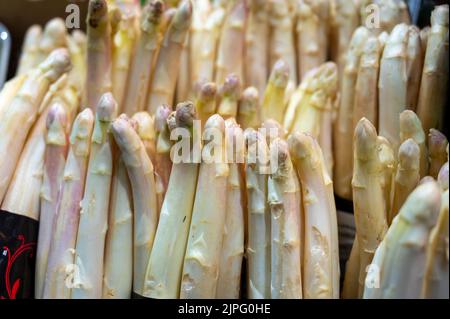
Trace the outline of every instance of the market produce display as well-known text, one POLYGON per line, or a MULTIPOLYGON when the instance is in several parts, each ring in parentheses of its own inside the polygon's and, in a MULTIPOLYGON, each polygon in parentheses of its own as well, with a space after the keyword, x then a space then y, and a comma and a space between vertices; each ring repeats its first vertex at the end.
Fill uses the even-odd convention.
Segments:
POLYGON ((89 0, 85 31, 67 29, 63 20, 57 16, 44 26, 32 25, 26 33, 16 74, 0 89, 0 248, 0 298, 77 299, 179 298, 188 299, 449 298, 448 144, 443 116, 447 111, 449 5, 437 5, 431 13, 431 26, 422 29, 412 24, 407 5, 403 0, 177 0, 89 0), (356 232, 348 261, 339 252, 338 200, 352 201, 356 232))

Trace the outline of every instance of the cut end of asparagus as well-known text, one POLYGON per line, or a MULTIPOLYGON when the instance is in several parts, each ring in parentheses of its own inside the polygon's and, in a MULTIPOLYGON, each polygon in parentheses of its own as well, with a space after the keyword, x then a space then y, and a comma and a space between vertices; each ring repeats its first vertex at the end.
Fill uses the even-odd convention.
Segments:
POLYGON ((167 128, 167 119, 173 110, 167 105, 162 105, 157 108, 157 109, 155 113, 155 129, 157 133, 159 133, 163 131, 167 128))
POLYGON ((376 151, 378 142, 378 138, 376 129, 373 125, 368 119, 362 118, 358 123, 355 129, 354 138, 355 154, 358 154, 358 159, 363 160, 366 158, 372 158, 374 151, 376 151))
POLYGON ((440 25, 448 27, 449 25, 449 5, 448 4, 444 5, 436 6, 431 15, 431 25, 440 25))
POLYGON ((90 0, 88 8, 88 21, 87 21, 89 26, 95 28, 99 25, 101 20, 109 18, 108 17, 108 11, 107 2, 104 0, 90 0))
POLYGON ((43 70, 46 76, 51 82, 55 82, 62 75, 70 70, 72 66, 70 59, 70 55, 67 49, 63 48, 58 48, 60 49, 53 50, 47 59, 38 67, 43 70))
POLYGON ((240 99, 239 98, 241 86, 240 85, 240 81, 237 75, 233 74, 229 74, 226 78, 224 83, 220 89, 220 91, 222 98, 228 98, 234 100, 240 99))
POLYGON ((193 122, 196 118, 196 112, 195 107, 193 103, 189 101, 184 102, 180 103, 176 106, 176 125, 179 127, 189 127, 189 128, 193 126, 193 122))
POLYGON ((104 94, 103 94, 100 99, 97 105, 96 111, 98 119, 101 121, 105 122, 109 122, 113 120, 114 115, 117 109, 117 103, 112 94, 112 93, 108 92, 104 94))
POLYGON ((155 138, 155 131, 154 126, 155 128, 154 118, 147 112, 138 112, 133 115, 132 119, 136 122, 138 135, 139 135, 141 139, 146 140, 154 140, 155 138))
POLYGON ((285 61, 280 59, 274 64, 270 77, 270 81, 276 86, 282 88, 286 88, 288 84, 289 78, 289 72, 290 74, 289 66, 285 61))
POLYGON ((412 139, 408 139, 402 143, 399 149, 398 155, 400 167, 405 170, 418 170, 420 165, 420 149, 417 143, 412 139))
POLYGON ((430 157, 436 157, 446 153, 446 150, 448 143, 446 136, 439 131, 435 129, 431 128, 429 132, 428 139, 428 145, 429 149, 430 157))
POLYGON ((70 144, 74 144, 78 140, 87 139, 91 136, 93 128, 94 118, 94 113, 89 107, 80 112, 77 116, 74 122, 71 133, 70 138, 70 144))
POLYGON ((164 11, 164 3, 160 0, 153 0, 155 1, 151 1, 146 5, 144 6, 142 14, 142 20, 141 27, 144 31, 148 31, 150 30, 152 25, 153 26, 159 24, 164 11))
POLYGON ((444 191, 448 190, 449 186, 449 162, 446 162, 441 168, 438 175, 438 180, 439 184, 444 191))

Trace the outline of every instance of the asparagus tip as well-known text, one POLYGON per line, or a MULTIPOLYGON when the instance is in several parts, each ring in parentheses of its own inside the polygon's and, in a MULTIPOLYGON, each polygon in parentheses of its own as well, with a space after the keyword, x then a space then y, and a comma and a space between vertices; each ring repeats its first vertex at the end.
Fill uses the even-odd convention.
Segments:
POLYGON ((276 85, 280 87, 286 87, 288 83, 289 79, 289 72, 290 74, 289 66, 284 60, 280 59, 278 60, 277 60, 273 67, 272 73, 271 75, 271 79, 274 83, 276 85))
POLYGON ((420 153, 420 149, 418 145, 414 140, 410 138, 404 141, 399 148, 398 157, 402 167, 406 169, 418 168, 419 162, 420 153))
POLYGON ((146 30, 148 25, 154 25, 159 24, 160 21, 164 11, 164 3, 160 0, 154 0, 156 1, 151 1, 146 4, 143 9, 142 16, 142 27, 145 31, 146 30))
POLYGON ((60 36, 65 34, 66 32, 66 27, 63 19, 59 18, 52 18, 54 19, 49 20, 45 26, 44 30, 45 34, 49 35, 52 39, 56 37, 60 37, 60 36))
POLYGON ((192 127, 193 125, 193 121, 195 120, 196 116, 196 112, 195 107, 193 103, 189 101, 185 101, 187 102, 182 102, 176 105, 176 125, 179 127, 192 127))
POLYGON ((445 152, 445 148, 447 147, 448 143, 446 136, 443 134, 438 130, 431 128, 429 132, 428 139, 428 143, 430 155, 433 155, 438 153, 445 152))
POLYGON ((101 121, 107 121, 105 122, 111 121, 117 108, 117 103, 112 94, 112 93, 108 92, 103 94, 100 98, 99 102, 98 102, 96 110, 98 118, 101 121))
POLYGON ((238 99, 239 98, 240 90, 240 82, 238 76, 235 74, 229 74, 225 79, 225 81, 221 88, 221 94, 224 98, 226 96, 234 99, 238 99))
POLYGON ((55 81, 63 74, 69 71, 72 67, 69 53, 67 49, 63 48, 59 48, 54 50, 53 50, 47 58, 43 63, 43 68, 49 71, 48 75, 51 80, 55 81))
POLYGON ((184 0, 179 6, 173 18, 172 24, 172 28, 173 27, 177 29, 183 29, 189 27, 191 21, 192 13, 192 5, 191 0, 184 0))
POLYGON ((202 84, 199 91, 199 99, 205 101, 210 101, 214 99, 215 99, 217 92, 217 87, 215 83, 211 82, 207 82, 207 83, 202 84))
POLYGON ((443 25, 448 27, 449 23, 449 6, 450 5, 446 4, 444 5, 440 5, 435 7, 431 14, 431 25, 443 25))
POLYGON ((425 176, 420 180, 418 185, 420 185, 430 182, 435 182, 436 180, 431 176, 425 176))
POLYGON ((438 181, 440 185, 443 190, 448 190, 449 186, 449 164, 447 161, 441 168, 438 175, 438 181))
POLYGON ((177 128, 176 117, 176 111, 174 111, 170 113, 166 119, 166 124, 169 130, 171 131, 177 128))
POLYGON ((164 130, 167 126, 167 119, 173 110, 167 105, 160 105, 157 109, 155 113, 155 128, 156 132, 160 132, 164 130))
POLYGON ((99 24, 101 20, 107 17, 108 10, 107 3, 105 0, 90 0, 88 8, 88 24, 92 27, 96 28, 99 24))
POLYGON ((143 112, 139 112, 135 113, 132 117, 132 119, 136 124, 136 130, 141 138, 142 139, 153 139, 155 138, 154 123, 154 117, 151 116, 148 112, 142 111, 143 112))
POLYGON ((56 102, 51 106, 47 115, 46 121, 46 125, 47 131, 54 123, 58 123, 61 127, 65 128, 67 124, 67 116, 65 108, 60 104, 60 103, 56 102))
POLYGON ((207 120, 205 126, 205 130, 212 128, 218 129, 223 132, 224 132, 225 128, 225 122, 223 118, 218 114, 214 114, 207 120))
POLYGON ((288 144, 291 155, 295 158, 300 159, 305 158, 310 155, 315 148, 315 144, 316 142, 314 138, 310 134, 306 133, 295 132, 288 137, 288 144))

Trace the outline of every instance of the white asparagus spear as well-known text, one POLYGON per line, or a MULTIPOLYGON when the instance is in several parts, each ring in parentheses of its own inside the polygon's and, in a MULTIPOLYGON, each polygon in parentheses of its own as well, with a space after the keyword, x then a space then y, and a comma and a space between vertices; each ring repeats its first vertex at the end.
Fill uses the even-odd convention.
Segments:
POLYGON ((437 180, 443 191, 448 190, 449 186, 449 162, 446 162, 441 168, 439 172, 437 180))
POLYGON ((391 145, 387 139, 381 136, 378 136, 378 158, 382 166, 382 170, 383 174, 381 182, 384 194, 385 211, 387 215, 391 211, 391 207, 393 198, 393 191, 397 162, 397 156, 393 150, 391 145))
POLYGON ((158 214, 157 209, 156 187, 153 166, 147 154, 143 143, 125 115, 121 115, 112 125, 112 130, 116 142, 122 153, 122 158, 127 168, 130 179, 133 196, 134 218, 133 264, 133 292, 143 296, 146 283, 146 273, 156 231, 158 214))
POLYGON ((236 118, 238 111, 238 103, 241 93, 241 83, 239 78, 235 74, 227 75, 223 84, 220 88, 220 102, 218 106, 217 113, 226 119, 231 117, 236 118))
POLYGON ((66 47, 67 45, 66 41, 67 37, 67 33, 65 24, 63 19, 59 18, 54 18, 47 22, 44 29, 38 46, 38 50, 35 58, 34 65, 35 66, 39 64, 45 60, 52 51, 58 48, 66 47))
POLYGON ((87 28, 87 72, 85 84, 86 85, 85 92, 84 106, 92 108, 94 110, 101 96, 105 93, 111 90, 112 85, 111 80, 111 66, 112 60, 111 56, 112 52, 111 47, 111 25, 109 19, 109 14, 106 0, 90 0, 88 5, 87 28))
POLYGON ((226 211, 223 241, 221 252, 219 268, 219 274, 216 294, 216 298, 221 299, 239 299, 240 295, 241 281, 241 274, 244 249, 244 230, 245 226, 244 222, 245 206, 243 195, 243 185, 244 181, 241 170, 244 159, 245 146, 243 132, 234 119, 232 118, 225 121, 226 130, 225 135, 225 143, 227 158, 229 165, 229 174, 227 186, 226 211))
POLYGON ((36 56, 37 58, 38 49, 42 34, 42 30, 41 26, 37 25, 31 25, 28 29, 25 35, 21 52, 19 63, 17 70, 16 75, 20 75, 24 74, 37 65, 36 56))
POLYGON ((444 164, 448 161, 448 155, 446 151, 449 145, 446 136, 437 130, 433 129, 430 129, 428 136, 429 161, 430 166, 429 167, 429 175, 435 178, 437 178, 439 171, 444 164))
POLYGON ((251 127, 255 128, 259 127, 261 122, 260 118, 261 112, 259 104, 259 95, 258 90, 254 87, 247 87, 243 92, 239 104, 237 121, 241 126, 244 130, 251 127))
POLYGON ((268 119, 272 119, 276 121, 281 123, 284 117, 286 105, 285 104, 285 97, 286 89, 288 85, 290 71, 288 64, 285 63, 284 60, 278 60, 273 66, 268 83, 263 93, 262 110, 262 117, 264 120, 268 119))
POLYGON ((268 200, 271 210, 271 297, 273 299, 298 299, 302 298, 302 284, 300 247, 303 243, 300 232, 303 222, 301 212, 301 205, 302 207, 300 185, 297 175, 290 159, 288 145, 286 142, 280 139, 277 139, 270 144, 270 151, 272 170, 272 174, 269 178, 268 183, 268 200))
POLYGON ((91 149, 83 199, 81 203, 81 208, 75 253, 75 264, 78 272, 74 279, 74 285, 71 298, 76 299, 102 298, 104 259, 104 250, 106 237, 112 169, 113 169, 111 143, 109 135, 110 125, 117 108, 116 102, 110 93, 105 93, 98 102, 96 109, 96 117, 91 142, 91 149))
POLYGON ((200 166, 196 192, 188 241, 184 261, 181 285, 180 298, 193 299, 215 298, 219 271, 220 255, 222 246, 226 212, 227 180, 229 172, 229 167, 225 160, 225 151, 223 143, 225 127, 224 120, 218 115, 212 115, 205 125, 204 139, 210 141, 203 147, 202 154, 203 161, 200 166))
POLYGON ((57 49, 47 59, 36 68, 30 71, 26 79, 9 104, 2 113, 2 117, 0 123, 0 154, 8 154, 0 164, 0 202, 2 201, 14 173, 14 169, 16 165, 30 129, 36 118, 39 106, 43 98, 51 83, 55 82, 59 77, 70 69, 70 62, 68 52, 64 49, 57 49))
POLYGON ((267 181, 268 177, 266 169, 269 162, 269 151, 267 145, 265 136, 256 131, 251 129, 245 131, 245 136, 247 148, 246 161, 246 183, 248 203, 248 237, 246 250, 247 264, 247 295, 249 299, 270 299, 270 263, 270 222, 271 218, 268 204, 267 203, 267 181))
POLYGON ((61 186, 66 157, 67 145, 66 127, 67 123, 67 117, 64 108, 59 104, 53 104, 47 116, 46 123, 47 132, 46 137, 46 147, 44 157, 44 168, 42 185, 41 190, 40 215, 40 220, 37 251, 36 256, 35 293, 35 298, 39 299, 43 297, 46 270, 47 270, 48 259, 51 243, 53 236, 53 231, 61 186))
POLYGON ((80 205, 83 195, 90 148, 90 141, 94 123, 94 116, 91 109, 86 109, 78 115, 74 122, 72 131, 70 137, 70 148, 64 170, 61 191, 58 201, 53 233, 50 248, 47 267, 43 298, 47 298, 69 299, 71 295, 71 291, 74 272, 74 250, 76 242, 79 219, 80 205))
POLYGON ((9 105, 11 101, 15 96, 25 80, 27 76, 25 75, 19 75, 21 76, 17 76, 10 80, 5 83, 3 87, 0 91, 0 120, 2 117, 2 113, 9 105))
MULTIPOLYGON (((145 280, 144 295, 151 298, 169 298, 174 299, 179 298, 181 277, 184 258, 191 220, 197 183, 199 163, 191 161, 192 157, 188 157, 186 162, 174 162, 165 199, 162 206, 158 228, 155 236, 154 243, 147 268, 145 280)), ((174 128, 183 128, 191 130, 195 116, 195 111, 191 103, 182 103, 177 108, 174 128)), ((188 136, 181 137, 180 143, 191 143, 193 136, 189 134, 188 136)), ((179 133, 174 131, 175 138, 179 133)), ((172 151, 175 152, 175 146, 172 151)))
POLYGON ((399 24, 393 29, 385 46, 380 63, 380 67, 379 82, 378 86, 379 90, 379 134, 387 138, 392 145, 395 152, 397 151, 400 144, 400 126, 398 118, 401 112, 405 110, 407 105, 407 48, 409 29, 406 24, 399 24))
POLYGON ((424 58, 421 46, 420 33, 420 29, 415 26, 409 26, 408 38, 407 51, 407 99, 406 106, 410 109, 414 111, 416 110, 417 106, 420 88, 420 83, 422 75, 423 65, 424 58))
POLYGON ((131 188, 125 165, 120 155, 121 154, 117 154, 115 160, 112 181, 110 199, 110 205, 108 221, 108 229, 106 239, 102 299, 128 299, 131 297, 133 273, 133 206, 131 188))

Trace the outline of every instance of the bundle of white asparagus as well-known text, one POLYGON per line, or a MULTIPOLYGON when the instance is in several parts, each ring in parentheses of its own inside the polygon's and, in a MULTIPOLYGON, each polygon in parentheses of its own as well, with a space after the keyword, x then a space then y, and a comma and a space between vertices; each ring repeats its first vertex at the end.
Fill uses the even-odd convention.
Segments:
POLYGON ((235 0, 229 1, 187 0, 175 1, 149 0, 142 6, 135 0, 89 0, 86 34, 78 30, 69 34, 60 18, 52 19, 44 27, 32 26, 27 33, 17 73, 0 92, 0 153, 7 154, 0 163, 0 213, 26 216, 38 222, 34 298, 209 298, 292 299, 309 298, 448 298, 448 140, 443 132, 448 80, 448 5, 436 6, 431 17, 431 27, 422 30, 411 25, 406 4, 400 0, 349 1, 331 0, 235 0), (335 196, 353 202, 356 234, 346 271, 341 273, 335 196), (374 16, 365 9, 375 4, 381 16, 374 16))

